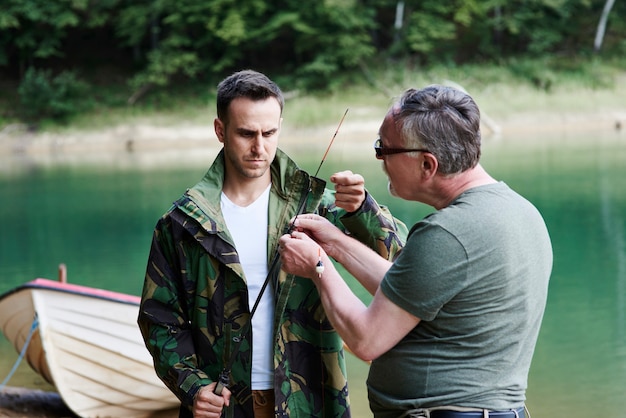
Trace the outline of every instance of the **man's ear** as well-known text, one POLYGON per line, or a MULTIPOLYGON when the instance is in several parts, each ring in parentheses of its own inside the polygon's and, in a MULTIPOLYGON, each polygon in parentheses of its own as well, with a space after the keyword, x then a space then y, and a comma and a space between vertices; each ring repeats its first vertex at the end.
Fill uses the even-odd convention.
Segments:
POLYGON ((431 153, 425 152, 427 153, 422 153, 420 167, 422 173, 422 177, 426 180, 431 178, 437 173, 438 165, 438 161, 436 157, 431 153))
POLYGON ((223 143, 224 141, 224 136, 225 128, 224 124, 219 118, 215 118, 214 121, 214 129, 217 137, 220 142, 223 143))

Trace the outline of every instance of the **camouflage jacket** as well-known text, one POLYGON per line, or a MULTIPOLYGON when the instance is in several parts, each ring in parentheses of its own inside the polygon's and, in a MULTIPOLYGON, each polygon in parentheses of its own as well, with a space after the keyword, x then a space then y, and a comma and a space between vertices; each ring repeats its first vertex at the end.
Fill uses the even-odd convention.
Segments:
MULTIPOLYGON (((138 322, 147 347, 153 358, 157 374, 181 401, 181 416, 191 416, 194 395, 203 386, 215 381, 229 359, 235 344, 232 340, 239 336, 250 314, 245 277, 233 242, 221 213, 220 202, 224 169, 223 153, 220 154, 202 180, 183 195, 157 223, 150 251, 138 322)), ((276 417, 350 417, 345 363, 342 341, 330 325, 322 308, 316 288, 311 280, 280 272, 275 273, 267 290, 275 293, 274 349, 276 417)), ((271 166, 272 184, 269 203, 268 247, 268 265, 275 256, 278 239, 286 230, 292 218, 306 198, 305 212, 317 212, 390 259, 400 250, 406 238, 406 227, 368 195, 360 210, 349 214, 334 205, 334 192, 325 188, 325 182, 310 176, 279 150, 271 166)), ((228 417, 253 417, 251 389, 251 334, 248 330, 230 373, 231 404, 222 415, 228 417)))

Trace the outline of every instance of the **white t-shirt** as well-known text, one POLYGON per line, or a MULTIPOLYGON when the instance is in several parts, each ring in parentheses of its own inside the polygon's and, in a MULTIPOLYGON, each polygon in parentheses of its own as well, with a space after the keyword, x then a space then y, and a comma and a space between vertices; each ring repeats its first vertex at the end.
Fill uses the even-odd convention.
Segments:
MULTIPOLYGON (((245 207, 239 206, 230 201, 224 193, 221 194, 221 209, 229 231, 234 241, 245 276, 248 288, 249 305, 251 310, 268 274, 267 249, 268 217, 268 209, 270 185, 252 204, 245 207)), ((272 291, 269 284, 263 295, 252 320, 252 390, 264 390, 273 388, 273 336, 274 300, 272 291)))

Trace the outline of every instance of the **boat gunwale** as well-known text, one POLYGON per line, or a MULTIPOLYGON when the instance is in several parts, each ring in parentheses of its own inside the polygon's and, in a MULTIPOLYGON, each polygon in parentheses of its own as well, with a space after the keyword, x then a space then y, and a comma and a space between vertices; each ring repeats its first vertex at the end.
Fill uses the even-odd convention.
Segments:
POLYGON ((140 302, 140 297, 108 290, 84 286, 71 283, 65 283, 43 278, 37 278, 18 286, 0 295, 0 302, 4 299, 14 294, 24 290, 37 289, 57 291, 65 293, 80 295, 94 298, 108 300, 133 305, 139 306, 140 302))

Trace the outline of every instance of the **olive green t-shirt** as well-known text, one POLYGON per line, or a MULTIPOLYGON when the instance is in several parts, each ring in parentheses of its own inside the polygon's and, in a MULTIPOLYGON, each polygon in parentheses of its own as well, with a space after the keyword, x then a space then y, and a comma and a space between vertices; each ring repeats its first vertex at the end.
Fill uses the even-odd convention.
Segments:
POLYGON ((548 282, 552 266, 552 251, 549 237, 544 221, 535 207, 502 182, 468 189, 446 208, 435 212, 412 227, 405 247, 382 281, 381 290, 394 304, 421 319, 420 323, 394 347, 372 363, 367 383, 371 407, 376 418, 396 417, 402 412, 410 409, 450 405, 503 410, 520 406, 524 404, 528 373, 546 302, 548 282))

